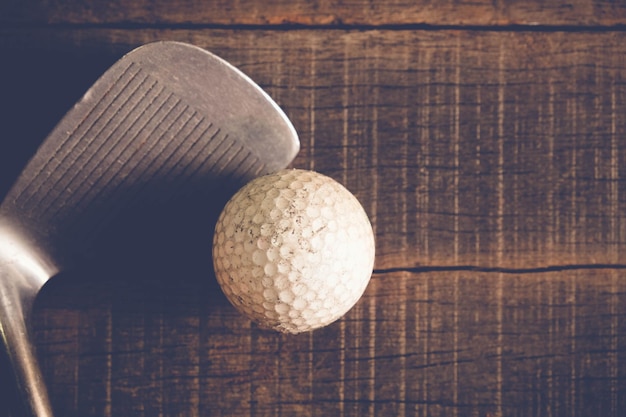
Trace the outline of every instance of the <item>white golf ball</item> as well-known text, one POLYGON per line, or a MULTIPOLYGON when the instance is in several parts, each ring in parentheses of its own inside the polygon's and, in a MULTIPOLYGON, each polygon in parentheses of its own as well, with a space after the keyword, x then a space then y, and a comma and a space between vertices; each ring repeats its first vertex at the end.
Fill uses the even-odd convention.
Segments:
POLYGON ((373 231, 366 213, 356 197, 335 180, 316 172, 303 170, 284 170, 277 173, 254 179, 237 192, 225 206, 216 225, 213 244, 213 261, 217 279, 227 298, 236 308, 263 327, 290 333, 298 333, 328 325, 343 316, 359 299, 365 290, 373 270, 375 248, 373 231))

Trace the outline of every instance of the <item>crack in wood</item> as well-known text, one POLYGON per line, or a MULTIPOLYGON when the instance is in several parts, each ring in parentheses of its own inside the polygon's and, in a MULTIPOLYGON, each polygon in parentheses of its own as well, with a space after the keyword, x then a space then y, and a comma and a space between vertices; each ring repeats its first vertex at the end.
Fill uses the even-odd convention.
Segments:
POLYGON ((399 267, 374 269, 373 275, 382 275, 399 272, 418 273, 443 272, 470 272, 489 273, 512 274, 532 274, 556 272, 588 270, 626 270, 626 264, 571 264, 569 265, 551 265, 538 267, 522 268, 490 267, 471 265, 448 266, 444 265, 419 266, 409 267, 399 267))

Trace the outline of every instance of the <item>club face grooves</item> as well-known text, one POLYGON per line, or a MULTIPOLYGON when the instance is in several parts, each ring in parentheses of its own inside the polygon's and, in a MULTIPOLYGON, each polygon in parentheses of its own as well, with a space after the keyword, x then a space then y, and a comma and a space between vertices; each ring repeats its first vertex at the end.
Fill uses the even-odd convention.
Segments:
POLYGON ((242 183, 256 176, 286 167, 298 151, 299 143, 292 125, 274 102, 243 74, 220 59, 199 48, 174 42, 159 42, 141 47, 128 54, 103 75, 56 127, 39 149, 20 176, 0 207, 0 215, 7 221, 14 220, 54 257, 65 259, 81 251, 86 242, 94 240, 121 213, 162 204, 175 205, 178 200, 189 205, 191 196, 207 202, 220 189, 242 183))

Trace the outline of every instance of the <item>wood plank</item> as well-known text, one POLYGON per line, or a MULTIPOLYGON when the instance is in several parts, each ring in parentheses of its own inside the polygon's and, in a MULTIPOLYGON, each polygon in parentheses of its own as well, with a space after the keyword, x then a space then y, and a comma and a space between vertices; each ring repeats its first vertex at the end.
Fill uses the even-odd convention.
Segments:
MULTIPOLYGON (((369 212, 377 232, 377 271, 363 298, 345 318, 325 329, 294 337, 263 331, 238 314, 220 293, 204 258, 202 265, 171 265, 163 269, 120 271, 113 265, 93 265, 93 270, 54 278, 39 297, 34 319, 37 347, 57 415, 218 416, 246 415, 551 416, 621 416, 626 406, 626 275, 623 262, 626 245, 625 113, 626 109, 626 33, 614 31, 587 32, 440 30, 259 30, 188 27, 169 31, 158 26, 193 13, 184 7, 178 16, 157 1, 142 15, 125 5, 123 20, 114 9, 66 10, 50 1, 47 13, 59 13, 56 27, 20 27, 19 18, 32 22, 32 14, 2 14, 7 4, 17 12, 16 1, 0 5, 0 20, 13 22, 0 28, 0 119, 4 134, 0 144, 0 196, 43 136, 96 77, 121 54, 142 43, 162 38, 193 42, 228 59, 258 81, 282 105, 300 132, 303 148, 294 166, 316 169, 333 176, 354 191, 369 212), (139 24, 132 30, 63 26, 67 23, 139 24)), ((506 20, 479 12, 482 3, 448 5, 445 1, 428 16, 453 25, 474 24, 462 21, 457 9, 485 25, 516 23, 506 16, 540 16, 542 24, 608 24, 619 20, 621 4, 597 2, 596 7, 613 7, 616 12, 605 21, 576 1, 568 14, 564 3, 493 3, 506 20)), ((342 23, 333 18, 348 11, 340 3, 328 21, 321 21, 330 3, 318 2, 321 11, 308 15, 296 4, 284 4, 286 20, 259 20, 260 12, 250 13, 250 21, 241 22, 241 8, 214 14, 223 21, 208 21, 209 12, 194 14, 209 25, 302 23, 319 25, 380 24, 372 10, 357 10, 342 23)), ((386 16, 383 9, 378 15, 396 25, 405 15, 386 16)), ((406 19, 413 21, 420 12, 408 8, 406 19)), ((42 12, 39 24, 54 20, 42 12)))
POLYGON ((60 416, 99 415, 106 417, 131 413, 136 416, 329 415, 355 416, 372 415, 415 416, 621 416, 626 406, 626 279, 625 271, 579 269, 556 272, 514 274, 467 271, 414 273, 402 272, 376 274, 362 299, 345 318, 327 328, 295 337, 260 330, 241 317, 213 287, 195 277, 175 280, 102 280, 61 277, 50 282, 38 301, 35 317, 38 347, 54 406, 60 416))
POLYGON ((626 5, 622 2, 609 2, 601 0, 560 0, 547 2, 538 0, 522 1, 498 0, 478 0, 470 2, 461 2, 456 0, 430 1, 426 0, 416 1, 397 0, 381 2, 321 0, 313 2, 305 0, 295 1, 286 0, 267 2, 255 0, 242 0, 235 2, 224 0, 203 1, 199 0, 158 1, 144 0, 130 2, 119 0, 98 3, 81 0, 56 1, 30 0, 3 2, 0 6, 0 22, 59 24, 215 25, 309 25, 330 26, 359 25, 373 26, 388 25, 471 25, 475 26, 542 25, 604 26, 623 25, 626 20, 626 5))
POLYGON ((626 113, 626 34, 620 32, 600 33, 433 31, 292 31, 48 29, 32 30, 0 30, 0 51, 10 59, 1 68, 4 110, 0 116, 7 133, 0 152, 4 161, 1 178, 10 178, 20 172, 14 154, 25 158, 44 134, 45 120, 56 120, 106 65, 134 46, 157 39, 174 39, 195 43, 228 59, 262 85, 284 108, 300 133, 303 148, 293 165, 317 170, 339 179, 361 199, 377 230, 377 269, 461 266, 522 269, 559 267, 565 265, 622 264, 626 251, 626 120, 621 116, 626 113), (43 124, 30 123, 34 105, 43 124), (48 69, 57 55, 68 61, 58 61, 51 77, 48 69), (84 58, 96 56, 96 66, 84 58))

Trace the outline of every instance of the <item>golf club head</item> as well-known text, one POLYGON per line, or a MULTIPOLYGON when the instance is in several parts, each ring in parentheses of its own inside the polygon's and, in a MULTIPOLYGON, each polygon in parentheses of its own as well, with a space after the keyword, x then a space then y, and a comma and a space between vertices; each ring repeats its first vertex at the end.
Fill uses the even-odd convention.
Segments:
MULTIPOLYGON (((185 221, 188 226, 200 216, 207 205, 222 203, 216 195, 227 195, 252 178, 287 167, 300 149, 295 128, 273 100, 246 76, 230 64, 198 47, 176 42, 157 42, 134 49, 112 66, 65 116, 38 149, 0 205, 0 293, 13 302, 0 306, 0 322, 20 390, 31 397, 46 396, 28 339, 17 340, 24 332, 18 322, 26 321, 34 296, 50 277, 106 246, 113 247, 127 239, 126 234, 148 230, 134 227, 140 218, 148 228, 158 227, 158 222, 185 221), (154 207, 168 207, 167 216, 154 207)), ((52 416, 45 398, 28 398, 29 416, 52 416)))
POLYGON ((200 48, 176 42, 158 42, 139 47, 125 56, 105 73, 56 127, 30 161, 0 206, 0 215, 5 223, 18 224, 21 231, 30 234, 48 255, 58 262, 66 261, 82 250, 86 240, 94 240, 101 229, 118 214, 131 207, 174 200, 184 194, 210 194, 218 187, 235 186, 256 176, 286 167, 299 151, 299 142, 294 128, 279 107, 254 83, 233 66, 200 48))

